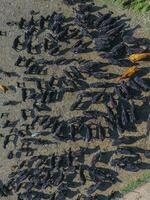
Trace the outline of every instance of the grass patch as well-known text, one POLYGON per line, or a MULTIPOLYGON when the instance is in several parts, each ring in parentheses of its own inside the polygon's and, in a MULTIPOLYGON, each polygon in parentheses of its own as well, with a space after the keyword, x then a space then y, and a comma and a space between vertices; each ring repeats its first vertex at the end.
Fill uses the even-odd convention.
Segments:
POLYGON ((130 9, 130 8, 136 12, 146 12, 150 10, 150 5, 148 0, 134 0, 130 1, 130 3, 126 5, 125 5, 123 0, 113 0, 113 2, 115 2, 119 4, 120 6, 121 4, 123 8, 127 8, 130 9))
POLYGON ((120 191, 124 196, 125 194, 130 192, 137 188, 139 186, 144 183, 148 180, 150 179, 150 172, 145 173, 141 178, 140 178, 133 182, 129 184, 124 188, 120 191))

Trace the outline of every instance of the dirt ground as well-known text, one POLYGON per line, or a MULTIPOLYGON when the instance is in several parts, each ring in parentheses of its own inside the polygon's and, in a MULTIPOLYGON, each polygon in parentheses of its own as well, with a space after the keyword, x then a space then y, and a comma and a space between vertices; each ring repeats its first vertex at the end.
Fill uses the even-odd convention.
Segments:
MULTIPOLYGON (((66 16, 71 16, 72 12, 70 8, 63 4, 61 0, 1 0, 0 3, 0 30, 7 31, 7 37, 0 36, 0 69, 8 71, 15 71, 22 75, 22 69, 14 66, 18 53, 11 48, 14 38, 19 34, 19 30, 15 26, 9 27, 6 24, 6 22, 11 21, 18 21, 22 17, 29 19, 31 10, 40 11, 40 15, 46 15, 50 14, 55 10, 65 13, 66 16)), ((135 32, 135 36, 140 37, 150 38, 150 12, 145 14, 132 13, 132 11, 123 10, 114 4, 107 1, 101 0, 96 0, 97 5, 101 7, 103 5, 107 3, 108 7, 103 9, 103 11, 108 10, 113 11, 115 15, 120 15, 125 14, 129 20, 128 22, 133 28, 140 24, 140 28, 137 28, 135 32)), ((72 141, 58 143, 58 144, 45 145, 38 147, 36 146, 37 150, 35 154, 49 154, 54 152, 58 154, 67 150, 71 147, 73 151, 74 150, 78 150, 80 146, 87 147, 87 145, 89 149, 93 149, 97 146, 99 146, 103 152, 115 150, 115 148, 111 146, 111 142, 108 138, 105 142, 100 142, 95 140, 88 143, 88 144, 80 140, 76 142, 70 142, 72 141)), ((18 88, 17 93, 10 92, 9 90, 6 94, 0 93, 0 112, 10 112, 10 118, 14 120, 20 118, 20 112, 17 112, 22 108, 26 108, 30 107, 30 102, 26 103, 22 103, 15 106, 9 107, 2 107, 1 105, 4 101, 9 100, 17 100, 21 99, 21 92, 18 88)), ((141 170, 137 172, 129 172, 119 169, 114 169, 119 173, 118 177, 120 181, 107 190, 100 193, 105 195, 109 194, 113 191, 119 191, 131 182, 142 176, 146 172, 150 170, 150 169, 141 170)), ((70 117, 83 113, 80 111, 70 112, 68 108, 76 98, 76 94, 66 94, 62 102, 56 103, 53 105, 51 114, 56 115, 61 115, 63 119, 69 119, 70 117)), ((4 150, 2 146, 3 138, 0 138, 0 177, 4 182, 8 179, 7 176, 11 172, 12 166, 20 162, 20 160, 24 158, 18 159, 8 160, 7 157, 8 150, 4 150)), ((125 133, 125 135, 129 135, 140 136, 146 132, 146 122, 140 122, 137 126, 137 132, 131 133, 125 133)), ((80 55, 74 55, 75 58, 79 59, 81 58, 102 61, 98 53, 88 53, 80 55)), ((135 146, 150 150, 150 140, 143 139, 138 141, 133 145, 135 146)), ((0 80, 0 83, 7 85, 16 85, 16 81, 22 80, 22 76, 19 78, 4 78, 0 80)), ((56 70, 56 66, 49 66, 49 74, 55 74, 60 75, 65 66, 59 66, 56 70)), ((108 65, 107 69, 115 73, 119 74, 125 69, 115 66, 108 65)), ((86 185, 80 188, 80 192, 84 193, 85 189, 91 184, 90 181, 87 181, 86 185)), ((150 62, 140 62, 140 66, 149 68, 150 62)), ((1 200, 16 200, 16 195, 5 198, 1 198, 1 200)), ((150 108, 145 108, 141 113, 141 115, 150 112, 150 108)), ((68 58, 72 57, 73 54, 69 52, 66 52, 64 57, 68 58)), ((91 159, 91 155, 87 155, 84 162, 88 163, 91 159)), ((36 57, 39 58, 49 58, 46 54, 41 54, 36 57)), ((1 127, 0 133, 7 134, 8 129, 2 130, 1 127)), ((143 162, 144 161, 150 164, 150 159, 149 161, 143 158, 143 162)), ((101 164, 100 167, 107 167, 107 164, 101 164)), ((100 109, 98 105, 91 107, 93 108, 100 109)), ((13 147, 9 144, 8 148, 9 150, 13 147)), ((21 52, 22 56, 27 54, 23 52, 21 52)), ((109 168, 114 170, 110 165, 109 168)), ((89 80, 89 82, 93 80, 89 80)))

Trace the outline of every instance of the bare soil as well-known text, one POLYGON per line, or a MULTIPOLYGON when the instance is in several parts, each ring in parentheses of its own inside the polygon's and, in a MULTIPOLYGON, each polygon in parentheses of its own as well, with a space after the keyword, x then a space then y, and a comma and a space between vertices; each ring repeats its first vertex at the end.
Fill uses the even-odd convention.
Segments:
MULTIPOLYGON (((71 8, 63 4, 61 0, 0 0, 0 30, 7 31, 7 37, 0 37, 0 69, 7 71, 15 71, 22 75, 22 69, 14 66, 18 53, 11 48, 14 38, 19 34, 19 30, 15 26, 9 27, 5 23, 9 21, 18 21, 22 17, 29 19, 31 10, 40 11, 40 15, 46 15, 50 14, 55 10, 62 12, 67 16, 71 16, 73 12, 71 8)), ((110 10, 114 12, 115 15, 121 15, 125 14, 129 20, 128 22, 133 28, 140 24, 140 28, 137 28, 135 32, 135 36, 140 37, 145 37, 150 39, 150 12, 145 14, 132 13, 132 11, 123 10, 112 3, 102 0, 95 0, 96 4, 101 7, 103 5, 107 3, 108 7, 103 9, 103 12, 110 10)), ((40 146, 36 146, 37 150, 34 154, 49 154, 53 152, 60 154, 71 147, 73 150, 77 150, 81 147, 87 147, 91 150, 98 146, 103 152, 116 150, 116 147, 112 147, 110 139, 107 139, 103 142, 93 140, 87 144, 81 140, 74 142, 69 141, 67 142, 60 142, 57 144, 53 144, 40 146)), ((141 170, 137 172, 129 172, 116 168, 116 169, 103 163, 98 163, 98 166, 113 169, 119 173, 118 179, 121 180, 105 191, 99 193, 106 195, 110 194, 113 191, 118 191, 141 176, 150 169, 141 170)), ((69 107, 76 98, 76 94, 67 94, 62 101, 51 106, 53 110, 49 113, 54 116, 61 115, 62 119, 67 119, 82 113, 82 111, 69 112, 69 107)), ((9 150, 13 147, 10 144, 5 151, 2 146, 3 142, 3 138, 0 138, 0 178, 5 182, 9 173, 10 173, 13 166, 20 162, 20 160, 15 158, 12 160, 8 160, 7 158, 8 148, 9 150)), ((9 118, 14 120, 20 118, 20 108, 30 108, 31 101, 26 103, 22 103, 11 107, 0 107, 0 112, 9 112, 10 114, 9 118)), ((88 59, 99 61, 103 61, 100 57, 99 53, 89 53, 78 55, 74 55, 68 51, 65 53, 65 57, 69 58, 73 56, 78 59, 88 59)), ((18 88, 16 93, 9 91, 6 94, 0 93, 0 103, 10 100, 21 100, 21 92, 18 88)), ((139 121, 137 124, 137 132, 129 133, 125 131, 124 135, 140 136, 146 133, 146 121, 139 121)), ((49 74, 54 74, 58 76, 62 74, 62 69, 66 68, 66 66, 49 66, 49 74)), ((150 150, 150 140, 142 139, 133 144, 135 146, 150 150)), ((120 75, 124 70, 124 68, 110 65, 106 67, 109 71, 120 75)), ((4 78, 0 80, 0 83, 7 85, 16 85, 17 78, 4 78)), ((79 192, 85 193, 85 189, 91 184, 90 180, 87 180, 86 185, 79 188, 79 192)), ((149 112, 150 108, 147 107, 140 111, 140 115, 143 116, 149 112)), ((140 62, 141 68, 149 68, 150 62, 140 62)), ((15 193, 14 195, 6 198, 1 198, 1 200, 17 200, 15 193)), ((85 163, 89 163, 91 160, 91 155, 86 155, 85 159, 85 163)), ((36 58, 51 58, 44 54, 40 54, 36 58)), ((0 128, 0 133, 7 134, 9 130, 0 128)), ((90 109, 94 108, 100 110, 104 108, 99 105, 95 105, 90 109)), ((150 164, 150 160, 146 160, 143 156, 142 161, 150 164)), ((141 102, 136 101, 137 104, 141 105, 141 102)), ((90 83, 95 79, 89 79, 90 83)), ((21 52, 23 56, 27 53, 21 52)), ((21 160, 25 158, 22 155, 21 160)), ((36 130, 40 130, 38 126, 36 130)), ((21 80, 22 76, 18 79, 21 80)), ((47 139, 51 139, 48 136, 47 139)))

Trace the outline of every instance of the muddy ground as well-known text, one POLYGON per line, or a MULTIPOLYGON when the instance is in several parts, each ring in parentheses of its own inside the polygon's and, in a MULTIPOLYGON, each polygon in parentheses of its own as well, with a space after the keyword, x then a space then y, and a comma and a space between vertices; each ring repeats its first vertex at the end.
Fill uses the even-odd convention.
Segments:
MULTIPOLYGON (((7 31, 7 37, 0 37, 0 69, 3 69, 7 71, 16 71, 22 75, 22 69, 14 66, 18 53, 11 48, 14 38, 19 34, 19 30, 15 27, 8 27, 5 22, 12 21, 18 21, 22 17, 29 19, 31 10, 40 11, 40 15, 46 15, 50 14, 55 10, 62 12, 68 17, 72 15, 72 11, 70 8, 63 4, 61 0, 1 0, 0 5, 0 30, 7 31)), ((112 3, 106 1, 96 0, 97 5, 101 7, 107 2, 108 7, 103 9, 103 11, 108 10, 114 11, 114 15, 120 15, 125 14, 129 20, 128 22, 133 28, 140 25, 140 27, 135 30, 135 36, 140 37, 145 37, 150 39, 150 12, 145 14, 132 13, 132 11, 123 10, 112 3)), ((77 150, 80 146, 87 147, 92 150, 96 147, 100 147, 102 151, 112 151, 116 148, 111 146, 111 141, 107 138, 105 142, 101 142, 94 140, 87 144, 82 140, 75 142, 67 141, 69 142, 58 142, 57 144, 53 144, 40 146, 35 146, 36 150, 35 154, 48 154, 55 152, 58 154, 67 150, 72 146, 72 150, 77 150)), ((64 97, 62 102, 58 102, 51 106, 52 110, 50 114, 55 116, 60 115, 64 119, 69 119, 69 118, 82 113, 82 111, 78 111, 70 112, 69 109, 70 106, 75 99, 77 94, 68 94, 64 97)), ((111 191, 118 191, 123 188, 128 184, 133 181, 142 176, 145 172, 150 170, 150 168, 148 169, 141 170, 135 173, 128 172, 117 168, 115 170, 119 173, 118 177, 120 181, 105 191, 99 193, 107 195, 111 193, 111 191)), ((9 145, 6 151, 2 148, 3 138, 0 138, 0 150, 1 154, 0 159, 0 177, 4 182, 7 180, 7 176, 11 171, 12 167, 25 157, 23 156, 19 159, 8 160, 7 158, 8 148, 9 150, 13 147, 9 145)), ((10 112, 10 118, 14 120, 20 118, 20 114, 19 110, 22 108, 30 108, 30 102, 26 103, 22 103, 15 106, 9 107, 0 107, 0 112, 10 112)), ((71 58, 72 56, 77 59, 89 59, 97 61, 102 61, 98 53, 94 52, 80 55, 74 55, 66 50, 65 55, 66 58, 71 58)), ((16 93, 9 91, 5 94, 0 92, 0 104, 7 100, 21 100, 21 92, 18 88, 16 93)), ((124 133, 124 135, 129 135, 140 136, 146 132, 146 122, 139 120, 137 123, 137 132, 131 133, 124 133)), ((62 69, 66 68, 66 66, 54 66, 49 66, 49 74, 59 75, 62 74, 62 69)), ((21 82, 22 76, 18 79, 12 78, 7 78, 3 77, 0 81, 0 83, 7 85, 16 85, 16 80, 21 82)), ((135 146, 150 150, 150 141, 148 140, 142 139, 133 144, 135 146)), ((119 74, 125 69, 115 66, 109 65, 105 68, 109 71, 119 74)), ((147 107, 139 110, 140 116, 147 116, 147 114, 150 110, 150 108, 147 107)), ((92 183, 88 180, 85 186, 81 187, 79 190, 80 192, 85 193, 85 189, 92 183)), ((141 69, 143 67, 148 68, 150 64, 149 62, 140 62, 141 69)), ((1 200, 5 200, 8 199, 12 200, 16 200, 16 196, 15 195, 5 198, 1 198, 1 200)), ((37 58, 51 58, 43 53, 35 57, 37 58)), ((91 155, 87 155, 84 162, 89 163, 91 159, 91 155)), ((95 105, 91 107, 100 110, 104 108, 99 105, 95 105)), ((4 130, 0 129, 1 134, 7 134, 7 129, 4 130)), ((107 167, 107 164, 99 163, 98 166, 107 167)), ((143 161, 150 164, 150 161, 146 160, 143 157, 143 161)), ((21 55, 28 55, 24 52, 21 52, 21 55)), ((135 102, 139 105, 141 105, 141 102, 135 102)), ((87 81, 91 82, 94 80, 90 79, 87 81)), ((114 169, 110 165, 109 168, 114 169)), ((40 127, 37 127, 38 132, 40 127)), ((48 77, 43 76, 44 79, 48 77)), ((46 137, 49 139, 49 136, 46 137)), ((27 87, 29 86, 27 83, 27 87)))

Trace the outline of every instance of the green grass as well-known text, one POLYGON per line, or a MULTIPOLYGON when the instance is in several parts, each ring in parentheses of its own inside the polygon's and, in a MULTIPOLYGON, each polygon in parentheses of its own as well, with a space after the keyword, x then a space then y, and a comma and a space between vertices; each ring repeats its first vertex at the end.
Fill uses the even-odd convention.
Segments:
MULTIPOLYGON (((132 3, 130 5, 123 7, 126 8, 130 9, 130 8, 136 12, 148 12, 146 11, 150 10, 150 5, 148 0, 132 0, 132 3)), ((122 5, 123 4, 123 0, 114 0, 112 1, 122 5)))
POLYGON ((139 186, 146 182, 146 181, 150 179, 150 172, 145 173, 141 178, 140 178, 133 182, 129 184, 124 188, 120 191, 124 196, 125 194, 130 192, 137 188, 139 186))

